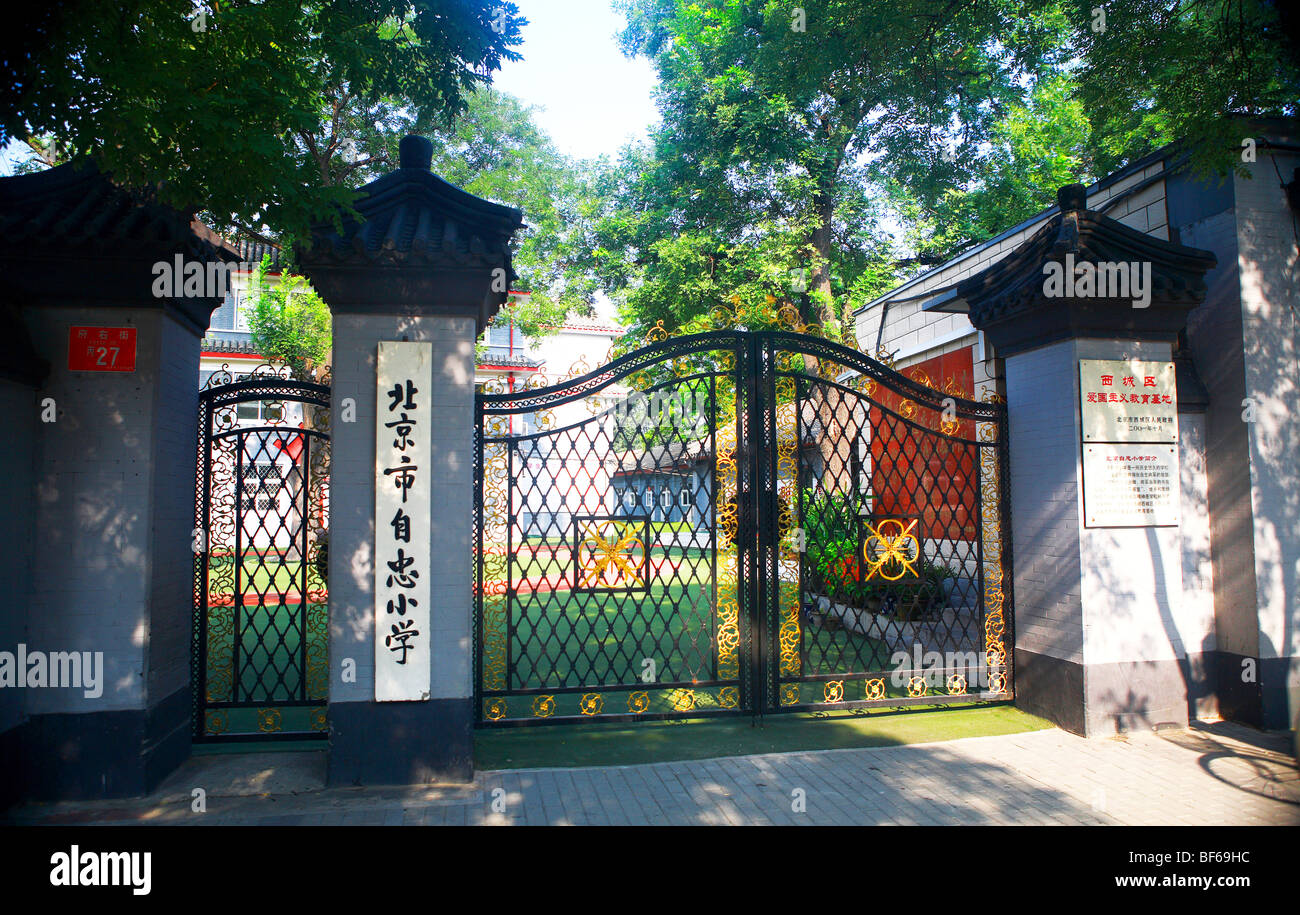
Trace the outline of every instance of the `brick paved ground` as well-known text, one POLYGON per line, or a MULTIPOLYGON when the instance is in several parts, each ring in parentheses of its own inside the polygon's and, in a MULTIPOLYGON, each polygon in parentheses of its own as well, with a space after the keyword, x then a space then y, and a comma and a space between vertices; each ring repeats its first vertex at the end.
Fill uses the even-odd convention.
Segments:
POLYGON ((892 748, 818 751, 628 766, 481 772, 472 785, 407 788, 320 789, 316 754, 277 754, 267 770, 252 773, 230 797, 210 789, 206 813, 192 813, 189 786, 203 783, 205 766, 238 764, 229 757, 216 763, 196 758, 153 797, 131 801, 27 806, 8 815, 11 822, 55 824, 343 825, 586 824, 1001 824, 1300 825, 1300 776, 1284 735, 1262 733, 1232 724, 1132 736, 1126 739, 1086 740, 1055 729, 892 748))

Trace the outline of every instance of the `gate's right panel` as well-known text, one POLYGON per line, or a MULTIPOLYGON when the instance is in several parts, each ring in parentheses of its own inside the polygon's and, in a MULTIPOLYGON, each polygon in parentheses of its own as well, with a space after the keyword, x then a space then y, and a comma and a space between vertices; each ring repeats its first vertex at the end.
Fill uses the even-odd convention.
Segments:
POLYGON ((973 401, 970 369, 935 378, 919 369, 901 374, 858 353, 808 337, 778 334, 769 345, 774 372, 767 394, 775 440, 767 478, 774 481, 776 536, 769 539, 778 553, 779 580, 768 593, 768 639, 780 649, 770 654, 768 693, 772 707, 788 709, 937 704, 1010 699, 1010 605, 1004 590, 1004 551, 1005 408, 999 403, 973 401))

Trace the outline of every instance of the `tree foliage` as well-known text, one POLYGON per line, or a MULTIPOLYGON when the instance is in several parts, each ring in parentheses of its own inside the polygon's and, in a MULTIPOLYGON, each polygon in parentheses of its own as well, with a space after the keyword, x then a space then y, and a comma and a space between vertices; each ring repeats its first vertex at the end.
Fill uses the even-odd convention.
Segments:
POLYGON ((251 289, 253 304, 248 314, 248 322, 254 348, 268 361, 288 366, 293 376, 301 380, 312 380, 323 370, 329 357, 331 346, 331 314, 327 305, 304 278, 285 269, 274 283, 266 279, 271 260, 267 254, 254 272, 251 289))
POLYGON ((500 0, 211 0, 197 11, 191 0, 50 0, 20 7, 7 22, 0 63, 0 141, 53 138, 71 154, 89 155, 124 184, 159 185, 165 201, 192 212, 202 207, 224 222, 296 235, 350 200, 348 174, 358 170, 347 146, 348 129, 336 130, 336 120, 382 121, 400 108, 422 118, 445 121, 465 107, 465 96, 505 60, 514 60, 522 21, 514 4, 500 0))
POLYGON ((617 206, 598 222, 602 278, 623 304, 626 320, 645 328, 661 320, 670 331, 735 296, 748 308, 797 306, 804 321, 847 339, 854 309, 924 265, 936 263, 1043 210, 1061 184, 1098 178, 1164 144, 1183 139, 1197 169, 1225 171, 1240 153, 1241 115, 1294 114, 1300 94, 1296 50, 1286 42, 1287 7, 1267 0, 1137 0, 1119 5, 1080 0, 813 0, 794 6, 770 0, 625 0, 624 50, 651 58, 660 76, 659 105, 663 120, 647 148, 626 150, 612 194, 617 206), (782 280, 800 269, 807 278, 806 294, 782 280))
POLYGON ((1240 151, 1246 131, 1241 118, 1300 114, 1300 45, 1297 41, 1300 10, 1287 0, 1126 0, 1121 4, 1107 4, 1103 28, 1098 28, 1097 3, 1073 0, 1074 48, 1081 65, 1076 77, 1078 98, 1090 116, 1090 145, 1098 175, 1107 174, 1131 159, 1170 141, 1181 141, 1190 153, 1192 168, 1201 174, 1224 173, 1241 166, 1240 151))
POLYGON ((663 120, 642 178, 631 186, 624 219, 609 227, 611 239, 623 242, 637 268, 627 298, 629 313, 639 318, 645 299, 673 299, 686 251, 668 250, 687 238, 698 263, 707 263, 716 282, 720 263, 751 280, 739 293, 748 302, 754 293, 797 305, 807 322, 820 324, 833 336, 846 336, 850 325, 843 306, 890 279, 883 269, 894 255, 880 224, 884 215, 871 183, 873 168, 909 187, 946 165, 940 156, 954 140, 971 149, 987 139, 991 113, 1002 112, 1023 95, 1022 83, 1046 69, 1055 53, 1059 23, 1043 17, 1017 18, 1015 0, 938 4, 923 0, 830 0, 801 4, 802 17, 780 2, 629 0, 625 49, 652 58, 662 81, 659 102, 663 120), (753 274, 787 277, 779 295, 753 274), (792 271, 803 270, 805 294, 787 282, 792 271), (666 286, 663 296, 647 295, 645 285, 666 286), (762 264, 755 264, 754 251, 765 252, 762 264))
POLYGON ((513 97, 488 88, 468 95, 466 109, 451 127, 433 131, 433 170, 443 178, 473 194, 519 208, 526 226, 517 236, 514 266, 519 275, 514 288, 531 294, 503 310, 496 321, 512 321, 524 336, 535 339, 550 333, 571 314, 589 315, 599 283, 591 262, 591 226, 602 205, 592 165, 563 156, 534 121, 532 109, 513 97))

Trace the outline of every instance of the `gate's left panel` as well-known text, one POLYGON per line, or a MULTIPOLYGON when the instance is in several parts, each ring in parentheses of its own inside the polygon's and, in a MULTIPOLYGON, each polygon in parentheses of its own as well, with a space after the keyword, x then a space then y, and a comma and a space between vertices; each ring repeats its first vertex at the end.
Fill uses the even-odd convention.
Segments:
POLYGON ((194 626, 193 630, 194 734, 195 741, 325 738, 327 732, 328 664, 328 607, 327 560, 329 516, 329 386, 295 380, 282 369, 263 367, 239 376, 225 370, 214 375, 200 395, 196 490, 194 626))

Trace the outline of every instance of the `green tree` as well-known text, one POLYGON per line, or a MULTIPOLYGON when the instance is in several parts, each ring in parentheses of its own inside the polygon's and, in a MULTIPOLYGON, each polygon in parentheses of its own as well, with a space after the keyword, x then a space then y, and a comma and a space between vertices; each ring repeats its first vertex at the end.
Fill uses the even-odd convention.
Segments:
POLYGON ((1098 176, 1091 146, 1091 125, 1071 78, 1062 72, 1037 81, 1025 100, 1009 105, 1003 115, 990 126, 987 143, 967 165, 965 177, 942 192, 929 195, 922 189, 918 194, 898 180, 886 177, 881 182, 896 212, 903 218, 905 246, 916 254, 906 265, 940 263, 964 249, 987 239, 1036 214, 1054 201, 1057 188, 1072 182, 1087 182, 1098 176))
MULTIPOLYGON (((953 141, 970 149, 986 140, 990 114, 1023 97, 1025 81, 1046 70, 1057 51, 1061 22, 1048 16, 1024 16, 1017 0, 937 4, 924 0, 828 0, 801 4, 798 12, 783 2, 628 0, 624 49, 651 57, 659 73, 662 127, 653 137, 653 155, 626 203, 632 217, 609 227, 611 240, 622 240, 637 268, 631 284, 675 284, 681 272, 663 268, 665 239, 703 234, 725 259, 764 243, 771 256, 754 268, 787 277, 779 296, 766 287, 761 296, 797 304, 805 321, 822 325, 834 336, 850 330, 843 305, 878 281, 893 252, 878 223, 883 215, 870 183, 872 163, 883 158, 909 187, 917 174, 950 168, 940 157, 953 141), (807 295, 789 286, 789 271, 804 269, 807 295)), ((630 312, 637 317, 642 294, 627 297, 630 312)))
POLYGON ((1223 174, 1241 165, 1242 140, 1248 135, 1241 118, 1300 114, 1300 13, 1295 4, 1280 0, 1127 0, 1122 4, 1105 4, 1104 19, 1095 13, 1099 5, 1089 0, 1075 0, 1069 6, 1074 27, 1073 48, 1082 64, 1077 74, 1077 95, 1091 118, 1090 144, 1098 173, 1104 175, 1137 156, 1177 139, 1189 151, 1192 169, 1201 174, 1223 174))
POLYGON ((192 213, 201 207, 226 222, 252 231, 298 234, 351 199, 347 175, 358 170, 348 148, 348 118, 392 118, 399 108, 431 120, 447 120, 463 109, 467 92, 484 83, 503 60, 514 60, 523 20, 512 3, 501 0, 209 0, 198 10, 192 0, 52 0, 21 6, 7 17, 0 57, 0 141, 51 138, 71 155, 89 155, 124 184, 159 187, 164 200, 192 213))
POLYGON ((253 346, 268 361, 288 366, 293 376, 300 380, 314 380, 322 374, 331 351, 331 316, 328 306, 303 277, 284 269, 275 283, 266 279, 271 262, 268 254, 254 271, 251 290, 254 303, 247 317, 253 346))
POLYGON ((1295 6, 1257 0, 1137 0, 1120 4, 1037 0, 1037 15, 1058 21, 1065 60, 1034 84, 1024 100, 1011 105, 991 123, 988 143, 963 160, 956 176, 882 182, 907 225, 907 241, 921 261, 938 262, 1031 216, 1053 203, 1055 190, 1064 183, 1093 181, 1164 145, 1179 141, 1193 171, 1205 177, 1242 167, 1241 146, 1250 129, 1242 118, 1295 115, 1300 101, 1300 49, 1293 37, 1300 18, 1295 6))
POLYGON ((659 72, 662 123, 648 150, 630 150, 620 163, 630 174, 617 183, 618 212, 599 220, 603 279, 622 301, 629 322, 675 328, 701 309, 738 294, 749 305, 797 303, 805 320, 847 338, 851 310, 922 265, 938 262, 1043 209, 1061 184, 1101 176, 1169 141, 1184 140, 1198 169, 1223 171, 1239 161, 1243 115, 1294 114, 1300 93, 1296 47, 1286 41, 1291 6, 1266 0, 1150 0, 1100 5, 1090 0, 825 0, 791 4, 734 0, 626 0, 625 51, 650 57, 659 72), (808 272, 810 295, 796 294, 773 279, 800 267, 808 272), (892 239, 887 220, 903 224, 901 238, 892 239))
POLYGON ((433 170, 447 181, 476 195, 521 209, 526 227, 517 237, 514 266, 519 275, 514 288, 531 293, 526 299, 501 311, 496 321, 512 321, 524 336, 535 339, 551 333, 569 314, 589 314, 599 282, 591 261, 591 226, 601 208, 596 166, 564 157, 534 121, 532 109, 510 96, 486 87, 468 96, 465 110, 450 127, 433 131, 433 170))

